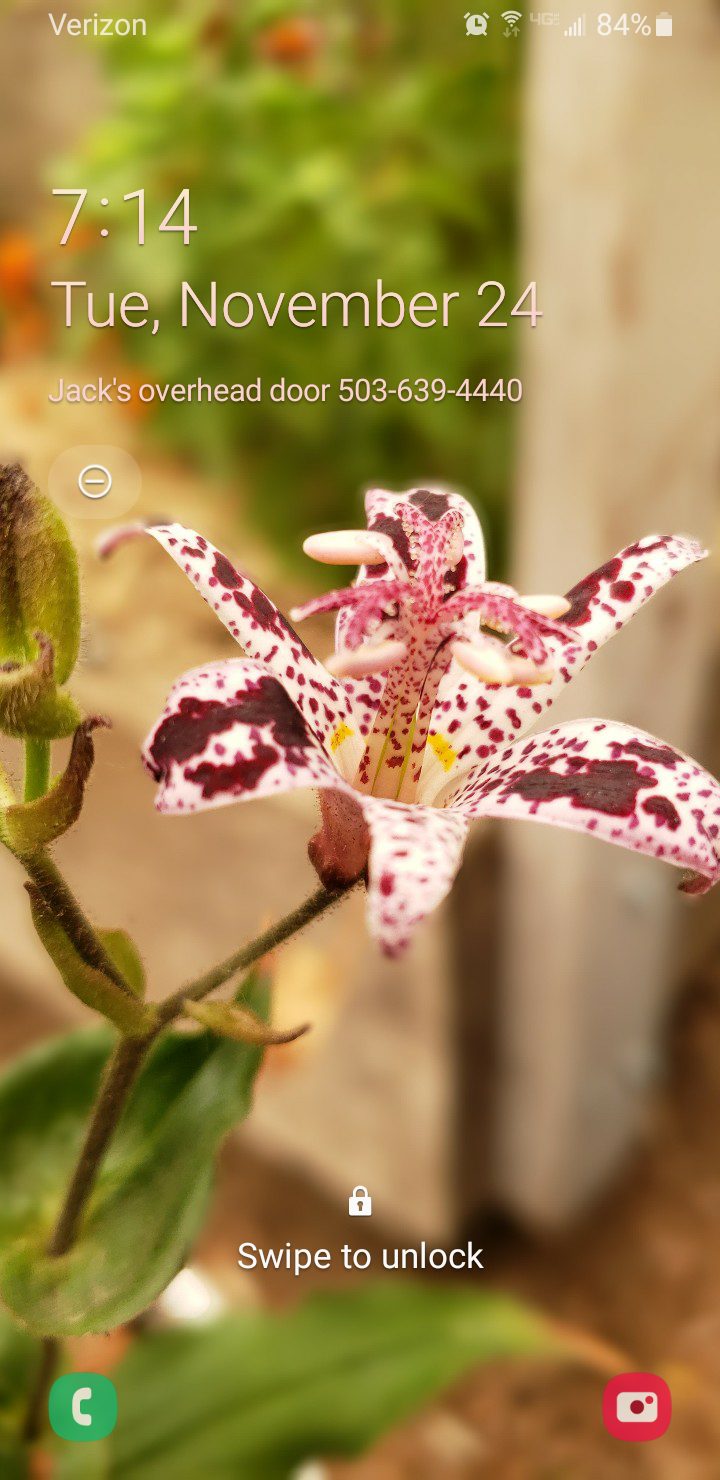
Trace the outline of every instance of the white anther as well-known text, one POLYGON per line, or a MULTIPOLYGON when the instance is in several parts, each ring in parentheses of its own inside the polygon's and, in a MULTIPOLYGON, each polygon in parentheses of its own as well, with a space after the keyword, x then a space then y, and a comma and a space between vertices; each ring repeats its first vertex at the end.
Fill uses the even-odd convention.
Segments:
POLYGON ((477 645, 466 641, 458 640, 451 644, 452 653, 462 667, 485 682, 504 685, 514 682, 512 660, 498 647, 488 645, 477 645))
POLYGON ((550 683, 556 676, 556 669, 551 665, 540 666, 527 659, 513 658, 512 662, 513 672, 513 681, 524 686, 540 685, 550 683))
POLYGON ((546 594, 519 596, 520 604, 528 609, 555 621, 560 618, 570 610, 571 602, 563 595, 546 594))
POLYGON ((388 640, 374 644, 367 644, 357 649, 346 649, 332 654, 326 661, 325 665, 332 674, 339 678, 348 677, 352 678, 369 676, 386 670, 407 657, 407 645, 400 640, 388 640))
POLYGON ((321 563, 358 565, 363 564, 373 565, 384 563, 385 557, 364 530, 347 530, 310 535, 304 542, 303 550, 311 558, 321 563))

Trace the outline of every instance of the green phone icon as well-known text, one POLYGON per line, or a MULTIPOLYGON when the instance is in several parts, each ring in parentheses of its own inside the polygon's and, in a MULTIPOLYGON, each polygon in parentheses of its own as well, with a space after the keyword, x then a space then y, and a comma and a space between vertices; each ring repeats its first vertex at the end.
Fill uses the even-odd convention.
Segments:
POLYGON ((106 1438, 116 1428, 118 1409, 116 1390, 111 1380, 102 1374, 75 1372, 61 1376, 53 1383, 49 1396, 49 1418, 52 1429, 60 1438, 77 1442, 91 1442, 106 1438))

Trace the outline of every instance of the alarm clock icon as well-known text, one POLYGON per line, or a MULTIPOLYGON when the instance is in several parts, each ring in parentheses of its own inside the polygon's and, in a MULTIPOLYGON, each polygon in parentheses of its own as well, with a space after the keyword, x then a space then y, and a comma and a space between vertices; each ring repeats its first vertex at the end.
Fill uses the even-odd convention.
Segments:
POLYGON ((487 27, 490 14, 486 13, 466 13, 464 18, 466 23, 466 35, 471 36, 483 36, 487 34, 487 27))

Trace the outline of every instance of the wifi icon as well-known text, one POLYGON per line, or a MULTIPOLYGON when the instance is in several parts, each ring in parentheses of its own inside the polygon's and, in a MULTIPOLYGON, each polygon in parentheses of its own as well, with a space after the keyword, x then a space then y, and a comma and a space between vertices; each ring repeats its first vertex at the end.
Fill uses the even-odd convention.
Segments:
POLYGON ((515 10, 508 10, 502 13, 502 18, 506 24, 506 29, 504 33, 507 36, 518 34, 518 24, 522 17, 522 12, 515 10))

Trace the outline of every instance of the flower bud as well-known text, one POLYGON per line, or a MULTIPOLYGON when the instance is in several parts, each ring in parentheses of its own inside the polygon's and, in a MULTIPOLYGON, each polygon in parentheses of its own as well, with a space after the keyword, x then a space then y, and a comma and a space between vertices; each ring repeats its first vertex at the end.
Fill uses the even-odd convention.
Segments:
POLYGON ((308 856, 324 886, 332 890, 345 888, 362 878, 367 868, 370 845, 370 835, 363 811, 352 796, 333 790, 322 790, 319 794, 321 827, 308 844, 308 856))
MULTIPOLYGON (((27 856, 50 844, 67 831, 79 817, 83 802, 86 784, 94 762, 93 730, 108 723, 99 717, 91 717, 78 726, 74 734, 70 757, 66 769, 45 795, 27 803, 15 803, 14 798, 6 799, 0 815, 0 837, 13 852, 20 856, 27 856)), ((0 788, 0 804, 2 801, 2 788, 0 788)))
POLYGON ((80 602, 77 557, 64 522, 52 503, 36 489, 21 467, 17 465, 0 466, 0 662, 22 665, 37 654, 35 633, 41 632, 50 640, 54 656, 56 684, 61 685, 67 681, 77 660, 80 631, 80 602))
POLYGON ((53 645, 44 633, 37 632, 34 637, 38 653, 37 657, 23 664, 11 660, 0 665, 0 731, 15 738, 33 738, 48 739, 59 738, 72 734, 80 722, 80 715, 70 695, 58 692, 55 680, 55 666, 53 645))
POLYGON ((217 1002, 194 1002, 188 998, 184 1005, 185 1012, 203 1026, 219 1036, 254 1046, 271 1046, 291 1043, 309 1031, 310 1024, 306 1023, 289 1030, 277 1030, 265 1023, 249 1009, 240 1005, 217 1002))

